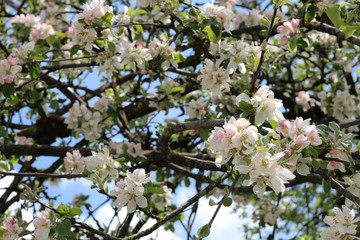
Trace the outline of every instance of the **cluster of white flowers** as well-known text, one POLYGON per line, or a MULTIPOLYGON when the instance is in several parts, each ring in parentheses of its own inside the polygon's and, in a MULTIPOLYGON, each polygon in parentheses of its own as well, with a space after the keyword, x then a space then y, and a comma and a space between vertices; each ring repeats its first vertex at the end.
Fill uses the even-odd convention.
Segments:
POLYGON ((121 168, 119 162, 115 161, 110 153, 108 148, 107 147, 103 147, 99 152, 92 151, 92 156, 85 157, 79 160, 81 161, 79 162, 84 161, 86 169, 93 173, 101 173, 102 178, 106 178, 108 176, 113 176, 117 177, 118 176, 118 172, 117 168, 121 168))
POLYGON ((302 109, 305 113, 306 112, 310 109, 315 106, 315 99, 311 98, 308 92, 303 91, 299 91, 301 92, 298 92, 298 96, 295 98, 295 102, 300 105, 302 105, 302 109))
POLYGON ((212 3, 208 3, 204 4, 204 9, 203 14, 208 18, 215 18, 218 23, 222 24, 222 25, 227 32, 229 32, 234 29, 234 25, 233 21, 234 15, 233 11, 229 8, 223 6, 219 6, 212 3))
POLYGON ((85 163, 84 159, 81 154, 78 150, 74 150, 72 153, 68 152, 66 153, 66 157, 64 157, 64 167, 66 168, 66 172, 68 173, 77 174, 82 174, 85 168, 85 163))
POLYGON ((255 125, 261 125, 266 120, 273 120, 280 121, 284 119, 283 114, 277 109, 283 106, 282 101, 274 98, 274 93, 270 90, 268 86, 264 85, 263 84, 251 98, 245 93, 240 94, 236 99, 237 103, 239 103, 242 101, 246 102, 252 105, 255 109, 255 125))
POLYGON ((73 21, 71 26, 69 29, 69 36, 72 40, 71 44, 73 45, 77 45, 85 46, 85 50, 89 52, 92 52, 93 41, 97 39, 97 33, 95 29, 93 28, 85 28, 85 24, 80 23, 77 21, 73 21))
MULTIPOLYGON (((352 178, 348 177, 345 177, 343 178, 346 185, 348 185, 348 187, 346 189, 354 195, 360 198, 360 173, 357 173, 353 175, 352 178)), ((345 204, 348 206, 351 206, 355 204, 350 200, 347 197, 345 200, 345 204)))
POLYGON ((310 119, 303 120, 303 117, 297 117, 294 121, 285 120, 281 121, 279 125, 276 130, 279 133, 283 136, 280 140, 281 149, 286 155, 289 161, 288 165, 292 171, 296 171, 301 175, 306 175, 310 172, 309 168, 307 164, 311 159, 303 157, 301 152, 310 145, 314 146, 318 146, 322 144, 322 140, 320 138, 319 133, 315 125, 310 125, 310 119))
POLYGON ((270 224, 270 225, 274 225, 275 224, 277 219, 286 209, 284 205, 279 205, 279 206, 272 204, 267 203, 265 202, 261 202, 258 209, 253 213, 255 219, 258 219, 263 217, 264 222, 270 224))
POLYGON ((48 240, 50 231, 51 222, 49 218, 49 211, 47 210, 40 212, 40 216, 34 219, 33 222, 35 228, 34 233, 34 239, 37 240, 48 240))
POLYGON ((165 6, 162 6, 163 4, 159 6, 154 7, 153 9, 145 14, 140 14, 134 17, 134 21, 139 22, 147 23, 151 23, 160 22, 166 25, 170 24, 171 22, 171 18, 169 14, 169 13, 173 11, 175 9, 171 9, 170 11, 162 7, 166 7, 166 5, 165 1, 159 1, 162 3, 164 3, 164 4, 165 6))
POLYGON ((152 59, 152 57, 149 49, 145 47, 145 43, 140 41, 137 41, 131 42, 123 40, 119 44, 119 52, 122 60, 121 65, 123 68, 127 65, 134 71, 136 71, 136 67, 137 67, 141 69, 146 69, 146 62, 152 59))
POLYGON ((192 99, 189 104, 185 107, 185 114, 189 116, 191 118, 201 119, 205 116, 208 111, 209 113, 208 102, 204 99, 200 99, 200 98, 196 100, 192 99))
POLYGON ((145 153, 146 155, 147 153, 147 151, 142 149, 142 147, 140 143, 128 142, 113 142, 113 141, 109 143, 109 145, 112 149, 116 151, 116 155, 120 155, 124 154, 124 149, 126 149, 126 153, 135 158, 138 157, 146 159, 145 153))
POLYGON ((346 239, 356 239, 357 227, 356 223, 360 221, 359 217, 355 218, 355 214, 354 210, 350 210, 347 206, 343 205, 341 209, 335 206, 333 210, 336 216, 327 216, 323 219, 325 223, 330 226, 329 228, 322 232, 321 231, 321 236, 323 240, 346 239))
POLYGON ((229 71, 224 68, 219 66, 221 62, 219 60, 215 63, 209 59, 205 59, 204 63, 204 67, 200 68, 200 70, 201 74, 197 78, 200 82, 201 80, 201 85, 203 89, 212 92, 213 95, 219 95, 221 94, 221 90, 229 90, 230 88, 229 81, 230 83, 229 71))
MULTIPOLYGON (((342 90, 337 90, 334 95, 334 91, 322 92, 320 93, 321 99, 320 99, 322 110, 326 113, 331 112, 333 117, 340 122, 349 122, 358 119, 360 116, 360 104, 356 96, 350 94, 348 90, 340 91, 342 90)), ((357 125, 347 129, 349 131, 358 131, 359 129, 357 125)))
POLYGON ((92 111, 87 108, 85 104, 80 104, 77 100, 74 104, 69 110, 70 115, 65 119, 65 123, 68 125, 67 127, 74 130, 76 134, 80 134, 84 135, 85 139, 89 141, 93 141, 101 137, 101 134, 104 128, 111 126, 112 122, 109 118, 106 118, 107 104, 106 100, 104 103, 103 98, 97 100, 106 104, 95 103, 95 107, 99 105, 98 109, 94 108, 98 111, 92 111))
POLYGON ((64 158, 64 166, 66 170, 66 173, 79 174, 83 173, 85 169, 93 173, 101 173, 100 175, 104 178, 108 176, 118 176, 118 172, 117 168, 120 168, 120 163, 114 160, 112 156, 109 151, 108 147, 104 146, 98 152, 92 151, 92 156, 84 157, 81 154, 78 150, 74 150, 72 153, 68 152, 64 158))
POLYGON ((76 15, 80 19, 84 19, 84 22, 89 25, 98 21, 107 13, 113 13, 113 8, 107 5, 104 6, 105 1, 103 0, 92 0, 90 4, 86 3, 84 5, 84 9, 82 13, 76 15))
POLYGON ((352 72, 353 64, 354 66, 353 60, 352 58, 348 56, 346 52, 341 48, 337 48, 339 49, 336 49, 335 54, 336 60, 331 62, 334 64, 338 64, 342 67, 345 72, 350 73, 352 72))
POLYGON ((24 63, 24 61, 28 59, 29 55, 30 52, 34 50, 35 42, 32 41, 23 45, 12 49, 12 51, 11 56, 12 56, 19 59, 20 61, 20 63, 24 63))
POLYGON ((261 52, 261 48, 257 46, 252 46, 246 42, 242 40, 232 41, 234 40, 226 39, 217 44, 211 43, 210 48, 210 52, 214 55, 219 55, 220 57, 219 63, 225 60, 230 60, 227 66, 227 69, 230 75, 238 70, 242 74, 246 73, 246 69, 245 64, 247 61, 248 57, 253 55, 257 58, 261 52))
POLYGON ((13 240, 18 239, 20 234, 24 231, 24 228, 20 227, 19 226, 15 220, 12 219, 8 220, 4 220, 2 225, 1 228, 7 231, 3 233, 3 240, 13 240))
POLYGON ((117 55, 112 54, 108 49, 106 53, 107 54, 99 53, 99 54, 97 58, 95 60, 99 65, 98 70, 99 68, 99 77, 102 72, 106 72, 107 78, 111 80, 114 73, 114 72, 118 72, 121 68, 122 67, 120 63, 121 61, 121 57, 117 55))
POLYGON ((54 34, 55 32, 52 26, 48 24, 44 23, 37 23, 32 29, 29 36, 29 40, 31 41, 35 41, 41 39, 45 39, 50 36, 54 34))
POLYGON ((337 44, 336 36, 328 34, 328 33, 319 32, 315 31, 311 31, 311 32, 307 34, 310 39, 315 43, 320 43, 320 44, 325 46, 326 47, 336 46, 337 44))
POLYGON ((154 194, 151 196, 151 200, 156 208, 161 211, 164 208, 170 205, 173 198, 172 194, 172 189, 171 189, 166 186, 164 186, 162 187, 165 193, 161 194, 154 194))
POLYGON ((266 185, 273 189, 275 193, 279 193, 284 192, 286 188, 284 183, 295 178, 295 175, 288 169, 278 164, 278 160, 286 154, 282 152, 277 153, 272 156, 269 152, 262 152, 258 151, 255 155, 252 156, 250 165, 238 165, 233 168, 240 173, 245 174, 249 173, 250 178, 245 180, 243 183, 244 186, 249 186, 253 185, 253 191, 258 197, 262 197, 266 189, 266 185))
POLYGON ((12 23, 18 23, 23 24, 28 27, 34 26, 36 24, 40 22, 40 17, 30 14, 25 14, 27 15, 21 14, 19 15, 17 15, 11 18, 10 21, 12 23))
POLYGON ((229 121, 224 123, 223 127, 215 127, 212 131, 210 135, 208 140, 209 144, 209 148, 212 152, 217 154, 216 163, 219 165, 224 164, 230 160, 233 156, 233 164, 236 166, 242 163, 244 158, 252 154, 256 149, 256 145, 259 139, 258 129, 254 126, 252 126, 248 120, 243 118, 237 119, 237 120, 232 116, 229 121))
POLYGON ((0 85, 2 85, 6 83, 10 83, 15 82, 17 85, 19 73, 22 71, 22 67, 18 64, 20 64, 20 60, 18 58, 14 57, 11 55, 10 54, 7 58, 7 59, 0 60, 0 85))
POLYGON ((175 61, 174 56, 175 51, 173 47, 166 41, 165 37, 160 37, 160 39, 156 38, 155 38, 151 41, 149 45, 150 53, 154 59, 158 56, 160 56, 165 60, 161 63, 161 67, 165 72, 170 66, 170 65, 175 68, 179 67, 178 66, 177 62, 175 61))
POLYGON ((137 206, 141 208, 146 208, 148 205, 147 199, 143 196, 145 189, 143 185, 144 184, 151 181, 151 177, 147 177, 144 169, 137 169, 132 173, 127 170, 127 175, 125 179, 121 179, 117 184, 117 188, 111 191, 111 195, 116 197, 116 200, 112 204, 112 206, 117 206, 120 211, 122 207, 127 206, 127 212, 132 213, 136 210, 137 206))

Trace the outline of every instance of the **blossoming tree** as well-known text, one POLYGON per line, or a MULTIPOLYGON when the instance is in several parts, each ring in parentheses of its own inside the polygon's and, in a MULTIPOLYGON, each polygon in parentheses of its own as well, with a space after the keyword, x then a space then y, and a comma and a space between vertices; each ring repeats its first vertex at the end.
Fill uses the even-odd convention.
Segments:
MULTIPOLYGON (((7 182, 0 191, 0 238, 8 240, 19 239, 137 239, 147 236, 161 227, 173 232, 177 226, 184 228, 188 239, 201 239, 211 235, 219 211, 231 205, 235 210, 250 206, 255 209, 251 216, 255 223, 244 228, 246 239, 277 239, 286 236, 290 239, 360 239, 360 159, 359 155, 360 93, 359 63, 360 29, 360 3, 356 0, 339 1, 335 0, 285 1, 224 0, 210 2, 181 0, 87 1, 82 0, 10 1, 0 2, 0 96, 1 100, 0 111, 0 182, 7 182), (81 180, 91 182, 92 195, 105 196, 106 201, 95 206, 88 202, 89 195, 77 194, 71 204, 60 200, 68 193, 49 194, 50 183, 60 179, 73 179, 75 184, 81 180), (203 227, 195 228, 193 223, 199 200, 208 198, 214 212, 210 219, 201 219, 203 227), (95 213, 105 203, 111 203, 113 219, 109 222, 99 222, 95 213), (179 205, 173 201, 180 188, 194 187, 197 193, 179 205), (21 216, 24 209, 32 210, 33 220, 26 220, 21 216), (117 217, 124 212, 125 218, 117 217)), ((239 223, 233 223, 235 228, 243 223, 239 217, 239 223)))

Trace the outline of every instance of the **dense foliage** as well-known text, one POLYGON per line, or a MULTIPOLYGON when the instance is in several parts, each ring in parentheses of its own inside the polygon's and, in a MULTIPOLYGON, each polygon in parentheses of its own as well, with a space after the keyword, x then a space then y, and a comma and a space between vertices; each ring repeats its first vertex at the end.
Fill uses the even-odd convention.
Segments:
POLYGON ((359 140, 360 106, 359 48, 360 44, 360 2, 356 0, 339 1, 331 0, 286 1, 224 0, 213 2, 170 0, 142 0, 126 1, 85 0, 17 1, 5 0, 0 2, 0 154, 0 182, 6 183, 0 191, 0 239, 138 239, 149 235, 161 227, 171 232, 181 227, 186 230, 187 239, 201 239, 211 235, 219 211, 231 206, 240 217, 235 229, 245 222, 240 219, 253 218, 255 224, 245 224, 242 228, 245 239, 360 239, 360 147, 359 140), (91 194, 76 194, 70 204, 61 200, 67 193, 50 194, 53 184, 66 179, 91 182, 91 194), (214 212, 211 219, 202 219, 202 228, 194 227, 199 200, 207 198, 214 212), (113 210, 111 222, 96 218, 96 210, 110 202, 113 210), (195 188, 197 193, 181 204, 173 203, 181 188, 195 188), (90 195, 106 200, 95 205, 89 202, 90 195), (24 210, 31 211, 33 218, 29 221, 22 217, 24 210), (254 209, 250 214, 240 209, 254 209), (118 217, 125 212, 127 217, 118 217))

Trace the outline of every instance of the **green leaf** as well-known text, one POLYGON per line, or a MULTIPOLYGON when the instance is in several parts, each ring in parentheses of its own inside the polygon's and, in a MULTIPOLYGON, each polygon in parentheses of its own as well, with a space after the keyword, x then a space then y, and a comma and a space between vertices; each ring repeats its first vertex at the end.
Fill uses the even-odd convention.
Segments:
POLYGON ((291 39, 289 40, 287 45, 290 52, 294 54, 296 53, 297 49, 297 38, 295 37, 291 37, 293 38, 289 38, 291 39))
POLYGON ((102 18, 104 24, 106 25, 110 24, 113 17, 113 14, 109 13, 111 12, 106 12, 106 13, 102 18))
POLYGON ((116 47, 114 43, 112 42, 108 42, 108 47, 110 51, 114 54, 116 50, 116 47))
POLYGON ((327 8, 326 13, 329 18, 336 27, 339 28, 343 25, 344 25, 344 22, 341 16, 341 14, 339 9, 336 5, 330 8, 327 8))
POLYGON ((78 51, 80 49, 80 45, 74 45, 70 50, 70 52, 71 56, 75 55, 78 51))
POLYGON ((173 88, 172 88, 170 92, 172 93, 184 91, 186 89, 182 87, 175 87, 173 88))
POLYGON ((209 136, 209 129, 197 129, 197 131, 200 136, 203 140, 207 140, 209 136))
POLYGON ((268 120, 268 122, 271 126, 274 131, 276 131, 276 129, 279 125, 279 123, 277 121, 273 120, 268 120))
POLYGON ((309 22, 315 18, 317 10, 317 7, 315 5, 311 4, 307 9, 305 16, 305 22, 309 22))
POLYGON ((241 110, 248 115, 252 114, 252 112, 253 114, 255 110, 252 105, 252 104, 249 103, 244 101, 240 101, 238 105, 239 109, 241 110))
POLYGON ((164 188, 158 187, 146 187, 146 191, 149 193, 159 194, 163 194, 166 192, 162 189, 164 188))
POLYGON ((69 213, 71 216, 81 215, 82 214, 82 210, 80 208, 74 207, 72 208, 70 208, 69 213))
POLYGON ((206 32, 208 37, 211 42, 216 43, 220 40, 221 31, 220 31, 218 27, 214 27, 217 26, 212 24, 211 26, 208 26, 203 29, 204 32, 206 32), (213 31, 215 30, 216 32, 213 31))
POLYGON ((313 157, 317 158, 319 154, 318 150, 314 146, 310 145, 307 149, 310 155, 313 157))
POLYGON ((281 6, 286 4, 287 2, 287 0, 273 0, 273 3, 276 4, 276 8, 282 7, 281 6))
POLYGON ((219 205, 212 199, 209 200, 209 205, 212 206, 219 205))
POLYGON ((61 203, 56 210, 62 215, 65 215, 69 213, 69 207, 61 203))
POLYGON ((39 99, 41 94, 40 92, 33 90, 35 91, 31 91, 29 95, 30 95, 31 99, 35 101, 39 99))
POLYGON ((326 193, 330 192, 331 188, 331 184, 327 181, 324 179, 322 179, 322 185, 325 193, 326 191, 326 193))
POLYGON ((209 236, 210 234, 210 228, 208 224, 206 224, 200 228, 197 232, 199 236, 199 238, 203 238, 209 236))
POLYGON ((60 236, 67 236, 71 234, 71 221, 69 219, 65 219, 60 222, 57 222, 54 229, 56 233, 60 236))
POLYGON ((51 36, 50 36, 45 39, 48 44, 51 45, 57 41, 56 37, 53 35, 51 36))
POLYGON ((12 83, 10 84, 4 84, 3 87, 3 91, 2 91, 4 95, 6 98, 10 98, 15 92, 14 84, 12 83))
POLYGON ((312 161, 312 165, 315 172, 316 171, 319 169, 320 165, 320 163, 315 159, 313 159, 312 161))
POLYGON ((332 121, 332 122, 329 123, 329 125, 330 129, 334 131, 335 135, 335 136, 337 139, 340 135, 340 127, 337 123, 332 121))
POLYGON ((32 79, 36 79, 41 72, 42 72, 41 69, 40 64, 36 63, 31 63, 30 66, 30 75, 32 79))
POLYGON ((232 205, 232 198, 228 197, 224 199, 223 204, 225 207, 228 207, 232 205))
POLYGON ((177 63, 185 61, 186 59, 182 53, 177 52, 173 54, 174 59, 177 63))

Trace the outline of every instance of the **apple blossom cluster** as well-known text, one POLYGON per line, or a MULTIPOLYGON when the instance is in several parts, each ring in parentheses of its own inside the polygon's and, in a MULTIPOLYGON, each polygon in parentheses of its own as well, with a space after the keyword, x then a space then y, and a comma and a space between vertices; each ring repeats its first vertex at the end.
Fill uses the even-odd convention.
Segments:
POLYGON ((116 183, 117 188, 111 191, 111 195, 116 197, 116 200, 112 204, 112 206, 117 207, 119 212, 123 206, 127 206, 127 213, 133 213, 136 209, 138 207, 142 208, 146 208, 148 205, 147 199, 144 196, 145 189, 143 185, 151 181, 151 177, 147 177, 144 169, 137 169, 132 172, 127 171, 127 176, 123 179, 116 183))
MULTIPOLYGON (((331 91, 326 92, 324 91, 320 93, 321 98, 320 100, 323 113, 331 113, 334 118, 340 122, 349 122, 359 118, 360 116, 360 103, 357 97, 351 94, 346 90, 342 91, 340 90, 335 91, 337 92, 331 91)), ((354 126, 346 130, 350 131, 357 131, 359 130, 358 126, 354 126)))
POLYGON ((166 207, 171 205, 171 202, 173 198, 172 194, 172 189, 167 187, 168 186, 163 186, 162 188, 164 192, 165 193, 159 194, 153 194, 151 197, 151 202, 154 204, 155 208, 159 210, 160 211, 164 209, 166 207))
POLYGON ((320 146, 322 143, 319 133, 315 125, 310 125, 310 119, 303 120, 303 117, 297 117, 296 119, 291 121, 287 120, 282 120, 276 130, 282 136, 279 142, 280 148, 286 155, 288 167, 293 171, 297 171, 301 175, 305 176, 309 174, 310 170, 308 164, 311 160, 311 158, 303 157, 302 152, 305 149, 309 146, 320 146))
POLYGON ((283 106, 282 101, 278 99, 274 98, 274 93, 270 90, 268 86, 262 85, 252 97, 244 93, 237 96, 236 101, 238 104, 243 101, 252 105, 255 110, 255 125, 261 125, 266 120, 274 120, 278 122, 284 119, 283 114, 277 109, 283 106))
POLYGON ((108 147, 104 146, 97 152, 93 151, 91 156, 84 157, 78 150, 74 150, 72 153, 68 152, 64 158, 64 166, 66 170, 66 173, 75 174, 82 174, 85 169, 91 173, 91 178, 95 179, 94 174, 104 179, 109 176, 114 177, 118 177, 118 168, 120 168, 120 163, 114 160, 112 155, 110 153, 108 147))
POLYGON ((77 21, 73 21, 71 26, 69 29, 69 35, 72 39, 71 45, 75 45, 77 44, 85 46, 85 50, 92 53, 93 44, 94 40, 98 38, 96 30, 93 25, 100 24, 102 17, 106 15, 107 13, 112 14, 113 12, 112 7, 108 6, 109 5, 104 6, 104 0, 93 0, 90 4, 86 3, 84 5, 84 11, 76 16, 80 19, 77 21))
POLYGON ((236 120, 234 117, 231 117, 229 121, 224 123, 223 127, 215 127, 212 131, 208 139, 209 144, 209 148, 212 152, 217 155, 215 163, 219 166, 228 162, 232 157, 233 159, 232 163, 236 166, 242 164, 245 157, 248 157, 256 151, 256 147, 259 140, 259 136, 258 129, 250 123, 247 119, 241 118, 236 120))
POLYGON ((202 89, 210 91, 213 95, 220 95, 222 90, 229 90, 230 88, 229 82, 230 82, 229 72, 226 68, 220 67, 221 61, 217 60, 216 63, 215 63, 209 59, 205 59, 204 64, 204 65, 200 70, 201 74, 199 75, 197 79, 202 82, 201 83, 202 89))
POLYGON ((147 151, 142 149, 142 147, 140 143, 128 142, 115 142, 111 141, 109 144, 110 148, 116 151, 116 155, 119 156, 125 153, 133 157, 134 158, 138 157, 146 159, 145 153, 146 155, 147 153, 147 151))
POLYGON ((16 221, 12 219, 8 219, 10 220, 4 220, 2 225, 1 228, 7 231, 3 233, 3 240, 14 240, 19 238, 21 233, 25 230, 24 229, 18 225, 16 221))
POLYGON ((22 67, 18 64, 20 64, 20 60, 18 58, 14 57, 11 55, 10 54, 7 58, 7 59, 0 60, 0 85, 2 85, 6 83, 9 84, 13 82, 16 84, 17 84, 19 75, 22 70, 22 67))
POLYGON ((302 106, 302 110, 305 112, 306 112, 310 109, 315 106, 315 99, 311 98, 309 94, 309 92, 305 91, 300 91, 299 93, 298 91, 298 95, 295 99, 295 102, 300 105, 302 106))
POLYGON ((90 110, 85 104, 81 104, 77 100, 69 110, 70 115, 65 119, 65 124, 66 122, 68 128, 74 130, 75 133, 84 135, 85 139, 89 141, 93 141, 101 137, 101 134, 104 129, 112 125, 112 121, 108 118, 106 118, 107 114, 106 114, 109 102, 106 96, 104 96, 96 102, 94 106, 94 111, 90 110))
POLYGON ((92 0, 90 4, 86 3, 83 5, 84 9, 82 13, 78 14, 77 15, 78 19, 80 20, 84 20, 84 22, 88 25, 90 25, 94 23, 98 23, 101 19, 106 13, 113 13, 113 10, 111 6, 106 5, 104 6, 105 1, 103 0, 92 0))
POLYGON ((282 45, 286 45, 288 43, 289 39, 295 36, 296 30, 299 26, 300 24, 300 20, 298 19, 292 19, 291 22, 287 21, 277 27, 277 32, 281 34, 280 42, 282 45))
POLYGON ((273 189, 275 193, 280 193, 284 192, 286 188, 284 184, 291 180, 295 178, 295 176, 288 168, 284 167, 279 164, 279 159, 285 156, 285 153, 279 152, 273 155, 267 152, 258 151, 253 155, 251 157, 251 161, 249 165, 242 164, 234 167, 235 170, 242 174, 249 174, 249 179, 243 180, 243 186, 253 186, 253 191, 258 197, 262 197, 265 191, 267 186, 273 189))
POLYGON ((215 18, 218 23, 222 24, 223 28, 228 32, 230 33, 230 31, 234 29, 234 25, 233 21, 234 15, 233 11, 229 8, 223 6, 219 6, 212 3, 207 3, 205 4, 204 5, 204 9, 203 14, 208 18, 215 18))
POLYGON ((85 168, 85 163, 84 159, 81 154, 78 150, 74 150, 72 153, 68 152, 67 152, 65 157, 64 158, 64 166, 66 170, 67 173, 78 174, 82 174, 85 168))
POLYGON ((18 58, 20 63, 22 64, 27 60, 28 60, 30 52, 34 50, 35 42, 33 41, 30 42, 12 49, 11 57, 18 58))
POLYGON ((326 216, 323 221, 330 227, 322 232, 321 231, 321 236, 323 240, 346 239, 359 239, 355 238, 357 233, 357 225, 356 223, 360 221, 360 217, 355 218, 355 210, 350 210, 347 206, 343 205, 342 210, 338 207, 334 207, 333 211, 335 214, 335 216, 326 216))
POLYGON ((204 99, 200 99, 200 98, 196 100, 192 99, 189 104, 185 107, 185 114, 187 115, 192 119, 203 119, 206 114, 209 110, 208 105, 208 101, 204 99))
POLYGON ((38 23, 32 28, 29 36, 29 40, 32 41, 36 41, 40 39, 45 39, 50 36, 54 34, 55 32, 52 26, 48 24, 44 23, 38 23))
MULTIPOLYGON (((343 177, 345 184, 349 187, 345 188, 354 195, 360 198, 360 173, 356 173, 351 177, 343 177)), ((350 200, 347 197, 345 200, 345 205, 350 207, 351 206, 355 204, 350 200)))
POLYGON ((227 66, 227 70, 231 75, 237 71, 242 74, 246 74, 246 69, 245 64, 250 56, 259 57, 262 49, 258 46, 253 46, 242 40, 232 41, 234 40, 226 39, 217 44, 211 43, 210 48, 210 52, 215 56, 219 56, 219 61, 220 63, 226 60, 230 60, 227 66))
POLYGON ((50 230, 51 224, 51 222, 49 218, 49 211, 47 210, 45 210, 40 213, 40 216, 34 219, 33 222, 35 228, 34 233, 34 238, 37 240, 45 240, 49 239, 50 230))
POLYGON ((154 38, 149 44, 150 53, 152 56, 152 58, 156 58, 158 56, 163 57, 161 58, 165 60, 161 63, 161 67, 164 71, 166 70, 171 66, 177 69, 178 65, 174 58, 174 55, 176 52, 172 46, 166 41, 165 37, 161 36, 158 40, 158 38, 154 38))
POLYGON ((17 15, 11 18, 10 21, 12 23, 22 24, 27 27, 31 27, 40 22, 40 17, 30 14, 25 14, 27 15, 21 14, 19 15, 17 15))
POLYGON ((259 205, 259 207, 253 214, 254 219, 263 219, 264 222, 270 224, 270 225, 274 225, 276 222, 279 216, 284 212, 285 212, 286 208, 285 206, 280 204, 279 206, 269 203, 265 202, 261 202, 259 205))

